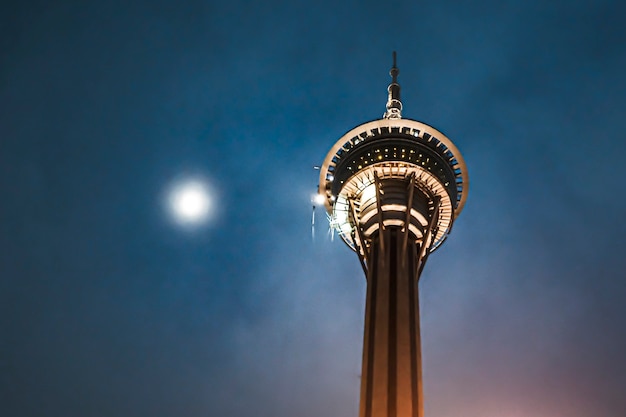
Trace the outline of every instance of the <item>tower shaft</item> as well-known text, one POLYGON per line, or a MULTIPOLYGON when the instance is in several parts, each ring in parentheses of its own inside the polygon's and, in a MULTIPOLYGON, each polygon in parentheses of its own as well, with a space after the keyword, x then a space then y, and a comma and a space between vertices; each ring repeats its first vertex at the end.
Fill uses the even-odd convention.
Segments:
POLYGON ((367 276, 367 290, 361 387, 360 417, 423 417, 423 400, 418 290, 418 277, 420 266, 420 243, 412 242, 404 249, 404 233, 400 227, 388 227, 375 236, 369 249, 367 276))

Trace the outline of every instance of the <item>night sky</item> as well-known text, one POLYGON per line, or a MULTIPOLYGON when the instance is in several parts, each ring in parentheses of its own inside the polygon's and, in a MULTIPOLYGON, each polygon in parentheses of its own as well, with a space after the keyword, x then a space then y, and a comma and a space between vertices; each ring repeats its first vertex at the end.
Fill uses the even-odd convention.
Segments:
POLYGON ((626 413, 626 186, 622 178, 626 140, 626 5, 616 1, 485 1, 472 4, 450 1, 291 1, 112 1, 2 2, 0 19, 0 415, 8 417, 200 417, 356 417, 358 412, 365 282, 357 257, 338 239, 331 243, 323 210, 317 209, 315 241, 311 235, 312 194, 316 191, 319 165, 334 142, 354 126, 380 117, 384 113, 392 50, 397 50, 405 117, 426 122, 450 136, 466 159, 470 179, 469 200, 445 244, 431 256, 420 281, 426 417, 624 417, 626 413), (205 223, 192 227, 174 222, 165 200, 172 183, 193 178, 207 182, 215 208, 205 223))

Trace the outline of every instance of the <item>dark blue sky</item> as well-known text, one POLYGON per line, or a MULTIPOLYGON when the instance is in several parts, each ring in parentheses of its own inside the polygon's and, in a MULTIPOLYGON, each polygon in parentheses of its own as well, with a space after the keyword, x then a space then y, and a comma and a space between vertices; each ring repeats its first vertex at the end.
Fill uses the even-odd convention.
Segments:
POLYGON ((430 259, 420 283, 426 415, 430 417, 623 417, 626 412, 625 186, 622 177, 622 156, 626 151, 626 47, 625 7, 616 1, 489 1, 463 5, 453 1, 202 2, 198 1, 4 2, 0 9, 0 414, 4 416, 96 416, 349 417, 357 415, 365 283, 356 257, 342 242, 325 239, 327 225, 318 211, 317 241, 310 241, 311 194, 316 190, 318 166, 333 143, 350 128, 383 115, 392 51, 397 49, 405 117, 423 121, 445 132, 463 152, 470 174, 469 200, 449 239, 430 259), (215 190, 218 209, 212 221, 196 230, 181 229, 169 217, 162 198, 172 180, 187 176, 204 176, 215 190))

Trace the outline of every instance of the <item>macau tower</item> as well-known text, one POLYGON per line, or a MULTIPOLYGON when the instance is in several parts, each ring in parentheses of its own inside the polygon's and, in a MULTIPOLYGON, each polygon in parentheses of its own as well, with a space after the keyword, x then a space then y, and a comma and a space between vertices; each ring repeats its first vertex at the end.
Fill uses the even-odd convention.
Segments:
POLYGON ((418 282, 429 254, 438 248, 448 236, 455 220, 462 210, 468 194, 468 174, 462 156, 451 140, 439 131, 425 123, 403 118, 395 51, 391 73, 392 81, 388 88, 388 100, 383 118, 359 125, 342 136, 329 151, 320 169, 319 193, 329 214, 331 226, 357 255, 366 276, 367 285, 359 417, 423 417, 423 401, 418 282))

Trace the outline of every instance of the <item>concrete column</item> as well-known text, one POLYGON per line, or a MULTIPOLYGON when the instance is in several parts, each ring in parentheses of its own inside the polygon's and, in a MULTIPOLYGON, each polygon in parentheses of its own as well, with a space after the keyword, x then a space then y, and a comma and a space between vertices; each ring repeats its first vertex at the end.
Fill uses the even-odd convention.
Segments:
POLYGON ((406 254, 402 254, 403 233, 399 227, 388 227, 373 238, 368 258, 367 291, 361 388, 360 417, 423 417, 421 356, 418 291, 417 263, 418 245, 414 243, 408 245, 406 254), (379 241, 385 239, 384 245, 379 241))

